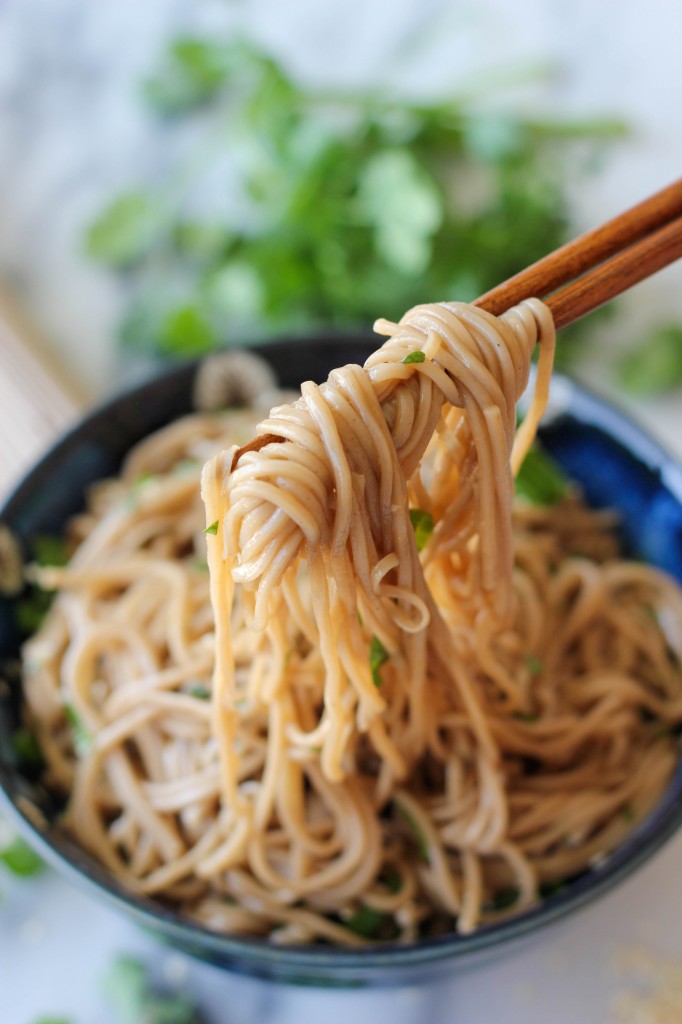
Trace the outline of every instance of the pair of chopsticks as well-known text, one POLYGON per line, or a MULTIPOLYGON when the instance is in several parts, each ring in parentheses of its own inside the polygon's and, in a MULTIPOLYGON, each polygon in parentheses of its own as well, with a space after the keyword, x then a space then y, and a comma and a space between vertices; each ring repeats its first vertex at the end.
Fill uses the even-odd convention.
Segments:
MULTIPOLYGON (((682 257, 682 178, 599 227, 584 234, 556 250, 477 299, 474 304, 497 316, 528 297, 541 298, 552 312, 557 330, 566 327, 669 264, 682 257)), ((242 454, 285 439, 265 433, 235 452, 231 469, 235 468, 242 454)))
POLYGON ((552 312, 557 330, 566 327, 682 256, 682 177, 675 182, 601 226, 578 237, 478 298, 474 304, 497 316, 528 297, 541 298, 552 312))

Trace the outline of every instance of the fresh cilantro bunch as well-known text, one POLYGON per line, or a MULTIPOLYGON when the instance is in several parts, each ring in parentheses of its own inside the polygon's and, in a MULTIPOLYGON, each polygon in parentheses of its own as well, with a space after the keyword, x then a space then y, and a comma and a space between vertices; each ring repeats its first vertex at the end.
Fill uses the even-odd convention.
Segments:
POLYGON ((300 85, 272 58, 246 42, 181 38, 173 42, 143 93, 158 117, 193 119, 211 133, 201 154, 153 189, 134 189, 110 202, 87 231, 87 248, 93 258, 125 274, 130 281, 130 301, 121 326, 121 338, 130 348, 175 356, 199 355, 223 346, 278 332, 326 326, 369 326, 378 314, 394 318, 416 303, 446 299, 472 299, 566 240, 569 234, 568 180, 583 172, 600 145, 624 133, 618 122, 556 123, 478 112, 472 99, 449 97, 436 102, 414 101, 375 91, 330 93, 300 85), (197 197, 228 155, 237 178, 224 186, 236 192, 238 212, 228 218, 197 213, 197 197))

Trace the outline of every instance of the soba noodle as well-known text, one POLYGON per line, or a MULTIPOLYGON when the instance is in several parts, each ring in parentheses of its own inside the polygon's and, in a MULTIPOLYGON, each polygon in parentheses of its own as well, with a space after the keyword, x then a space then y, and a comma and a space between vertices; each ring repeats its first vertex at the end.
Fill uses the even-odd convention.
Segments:
POLYGON ((679 752, 670 728, 682 720, 682 598, 676 584, 653 568, 619 559, 612 514, 588 510, 575 490, 551 507, 513 500, 513 476, 532 442, 546 398, 555 342, 551 314, 541 302, 531 299, 498 318, 461 303, 416 307, 398 324, 378 323, 388 340, 364 365, 335 370, 324 385, 304 384, 298 401, 275 409, 257 430, 283 439, 242 455, 233 471, 234 446, 252 433, 248 419, 192 416, 143 441, 128 457, 119 480, 102 484, 71 530, 79 546, 67 567, 37 570, 40 585, 59 592, 45 623, 25 647, 25 692, 53 786, 69 794, 65 826, 130 889, 164 898, 212 929, 268 935, 275 941, 360 944, 374 938, 406 942, 441 929, 470 932, 481 923, 532 905, 543 886, 559 884, 608 854, 649 811, 667 785, 679 752), (514 407, 529 378, 531 354, 539 341, 540 356, 534 402, 518 433, 514 407), (206 520, 198 496, 199 464, 208 457, 202 483, 206 520), (210 577, 201 561, 206 523, 210 577))

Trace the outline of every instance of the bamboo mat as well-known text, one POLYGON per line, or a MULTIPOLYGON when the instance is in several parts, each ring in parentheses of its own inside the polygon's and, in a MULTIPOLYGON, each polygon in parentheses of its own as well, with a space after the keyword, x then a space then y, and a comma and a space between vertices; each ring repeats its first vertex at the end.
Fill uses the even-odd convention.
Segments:
POLYGON ((5 290, 0 289, 0 500, 1 503, 23 474, 78 417, 85 403, 48 352, 37 333, 5 290))

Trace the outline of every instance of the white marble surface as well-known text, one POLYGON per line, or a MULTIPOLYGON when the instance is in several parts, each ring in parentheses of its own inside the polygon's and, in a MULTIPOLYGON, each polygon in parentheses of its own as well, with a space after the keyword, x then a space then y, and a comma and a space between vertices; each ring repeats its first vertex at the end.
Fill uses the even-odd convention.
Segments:
MULTIPOLYGON (((620 113, 631 119, 636 132, 575 198, 578 221, 588 226, 679 175, 682 164, 682 62, 679 57, 682 19, 680 0, 571 0, 461 0, 456 4, 433 0, 252 0, 241 3, 138 0, 92 3, 81 0, 0 0, 0 275, 11 281, 69 370, 94 398, 109 389, 122 373, 112 334, 122 299, 119 285, 84 260, 79 243, 84 223, 112 192, 140 178, 157 181, 176 153, 191 142, 152 123, 133 99, 134 89, 165 37, 177 29, 243 24, 272 45, 302 75, 335 81, 408 78, 412 84, 458 80, 482 65, 536 59, 553 61, 562 73, 540 94, 525 99, 573 114, 620 113), (408 67, 393 68, 386 57, 397 40, 413 36, 430 18, 436 30, 432 54, 416 54, 408 67)), ((629 984, 614 967, 620 950, 633 944, 678 957, 682 951, 682 897, 678 879, 682 855, 680 835, 631 880, 587 910, 551 928, 524 949, 500 956, 499 961, 422 989, 347 993, 292 989, 233 977, 161 950, 114 913, 51 873, 36 883, 0 882, 0 1019, 3 1024, 29 1024, 42 1014, 62 1014, 75 1024, 113 1024, 100 998, 99 979, 115 952, 138 952, 154 966, 159 976, 186 983, 217 1024, 307 1024, 391 1020, 396 1024, 431 1022, 558 1024, 607 1021, 613 996, 629 984)), ((582 372, 595 388, 612 392, 608 367, 619 347, 663 314, 682 317, 682 290, 679 266, 641 286, 624 301, 619 319, 600 330, 582 372)), ((648 426, 682 456, 682 402, 679 394, 652 403, 627 403, 648 426)))

